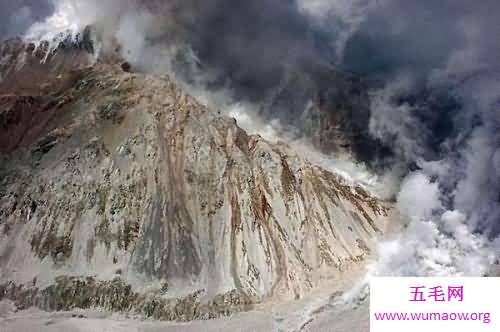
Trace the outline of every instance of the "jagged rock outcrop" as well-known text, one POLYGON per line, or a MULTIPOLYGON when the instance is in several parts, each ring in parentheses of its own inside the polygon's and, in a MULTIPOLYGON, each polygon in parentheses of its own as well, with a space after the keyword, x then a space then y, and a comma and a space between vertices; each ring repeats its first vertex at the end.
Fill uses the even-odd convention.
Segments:
POLYGON ((28 43, 19 38, 10 39, 0 44, 0 94, 5 95, 13 93, 22 94, 51 95, 69 87, 74 83, 72 77, 75 71, 93 63, 95 59, 93 43, 91 39, 91 31, 90 26, 80 34, 74 35, 70 33, 60 35, 49 41, 32 42, 28 43))
POLYGON ((56 39, 51 42, 43 41, 37 44, 24 42, 21 38, 10 39, 0 45, 0 153, 9 153, 17 148, 30 146, 46 127, 51 125, 51 121, 55 111, 68 101, 60 97, 64 92, 75 84, 79 76, 79 70, 94 63, 93 46, 90 40, 90 30, 86 29, 83 34, 76 36, 70 35, 56 39))
MULTIPOLYGON (((389 210, 387 206, 361 188, 345 185, 338 176, 311 164, 284 144, 271 144, 258 136, 246 134, 235 121, 203 107, 178 88, 169 78, 124 72, 119 65, 91 64, 80 59, 77 66, 62 70, 55 76, 45 73, 28 86, 7 86, 14 74, 4 74, 0 94, 0 181, 0 295, 28 305, 36 305, 49 310, 69 309, 76 306, 100 306, 112 310, 129 310, 158 318, 184 320, 213 317, 244 309, 267 297, 298 298, 322 281, 363 260, 370 252, 374 236, 383 229, 389 210), (44 84, 51 86, 49 94, 38 87, 44 84), (110 292, 116 295, 116 299, 99 296, 110 292), (154 305, 145 309, 152 300, 154 305)), ((29 72, 29 66, 20 71, 29 72)))
POLYGON ((17 309, 21 310, 35 306, 47 311, 66 311, 80 309, 102 308, 108 311, 133 313, 152 318, 162 320, 188 321, 223 317, 239 311, 247 310, 251 308, 252 303, 235 290, 222 294, 217 295, 211 300, 202 302, 203 292, 198 291, 181 298, 166 298, 162 296, 165 292, 142 294, 133 291, 131 286, 123 282, 119 277, 108 281, 99 281, 91 276, 83 277, 67 277, 56 277, 54 284, 41 290, 35 285, 20 285, 10 282, 0 285, 0 298, 13 301, 17 309))

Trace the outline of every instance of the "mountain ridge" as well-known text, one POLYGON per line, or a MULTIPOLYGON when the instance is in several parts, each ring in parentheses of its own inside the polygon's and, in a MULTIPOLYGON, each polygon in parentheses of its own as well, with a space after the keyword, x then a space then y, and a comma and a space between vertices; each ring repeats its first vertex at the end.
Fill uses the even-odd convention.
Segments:
MULTIPOLYGON (((169 78, 124 72, 118 65, 82 62, 76 66, 65 58, 77 59, 79 54, 57 53, 43 68, 48 71, 29 87, 13 88, 1 97, 0 121, 8 135, 19 134, 18 144, 10 144, 4 137, 0 189, 0 227, 1 297, 13 300, 21 307, 35 305, 47 310, 63 310, 75 307, 101 307, 114 311, 130 311, 161 319, 186 320, 216 317, 247 309, 266 298, 298 299, 325 281, 369 257, 376 237, 384 228, 390 213, 389 204, 371 196, 362 187, 345 185, 338 176, 311 164, 282 143, 269 143, 257 135, 247 135, 234 120, 202 106, 176 86, 169 78), (48 96, 38 85, 58 86, 48 96), (44 121, 36 120, 39 113, 49 114, 44 121), (27 119, 35 119, 34 124, 22 127, 27 119), (36 101, 25 103, 26 98, 36 101)), ((19 75, 18 71, 3 79, 2 84, 19 75)), ((24 76, 31 68, 21 67, 24 76)))

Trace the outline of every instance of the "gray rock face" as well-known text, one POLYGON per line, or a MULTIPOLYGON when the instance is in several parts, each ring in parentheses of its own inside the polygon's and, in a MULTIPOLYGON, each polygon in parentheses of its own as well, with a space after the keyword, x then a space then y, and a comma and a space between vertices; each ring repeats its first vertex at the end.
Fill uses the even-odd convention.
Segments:
POLYGON ((130 285, 125 284, 119 277, 109 281, 99 281, 89 277, 57 277, 54 284, 43 289, 39 289, 34 286, 28 287, 10 282, 0 286, 0 298, 12 300, 17 309, 21 310, 35 306, 47 311, 66 311, 78 309, 102 308, 109 311, 132 313, 160 320, 190 321, 223 317, 234 313, 252 308, 250 301, 235 290, 224 294, 219 294, 209 301, 201 302, 202 292, 198 291, 181 298, 166 299, 159 294, 152 293, 142 294, 133 291, 130 285))
MULTIPOLYGON (((126 73, 117 66, 100 64, 92 67, 71 69, 72 76, 49 95, 34 87, 0 93, 0 117, 3 130, 19 135, 16 145, 2 137, 0 156, 0 296, 51 310, 67 309, 77 306, 101 306, 111 310, 129 310, 164 319, 188 319, 208 318, 248 308, 249 304, 270 297, 299 298, 321 282, 360 262, 369 254, 375 234, 382 231, 389 212, 386 205, 360 188, 345 185, 338 176, 311 164, 282 144, 272 144, 257 136, 248 136, 234 121, 202 106, 182 91, 168 78, 126 73), (145 308, 146 294, 158 300, 164 310, 145 308), (44 106, 17 106, 28 95, 44 106), (24 120, 38 117, 45 119, 23 127, 24 120), (31 115, 8 121, 26 108, 31 115), (175 305, 187 300, 186 308, 175 305)), ((55 85, 53 76, 46 75, 40 84, 55 85)))
POLYGON ((285 76, 281 84, 270 93, 262 107, 261 116, 272 118, 277 117, 283 124, 292 126, 310 138, 315 147, 327 153, 345 153, 359 160, 370 162, 379 157, 384 149, 384 145, 372 138, 369 132, 370 106, 369 90, 373 83, 364 80, 355 75, 336 70, 327 65, 319 65, 302 68, 285 76))

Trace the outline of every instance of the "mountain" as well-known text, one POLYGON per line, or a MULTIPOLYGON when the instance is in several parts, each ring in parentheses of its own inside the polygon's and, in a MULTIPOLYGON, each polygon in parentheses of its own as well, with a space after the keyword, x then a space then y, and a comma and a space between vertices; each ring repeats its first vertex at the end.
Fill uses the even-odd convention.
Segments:
POLYGON ((375 83, 366 81, 356 75, 337 70, 330 65, 318 63, 319 64, 300 67, 289 72, 278 86, 267 97, 261 111, 261 117, 278 118, 284 124, 296 128, 307 137, 309 137, 316 148, 325 153, 346 154, 357 160, 371 162, 386 152, 384 146, 372 137, 369 132, 370 108, 369 92, 375 83))
POLYGON ((117 64, 100 61, 84 38, 63 43, 27 44, 20 39, 8 40, 0 49, 0 298, 13 300, 19 309, 36 306, 49 311, 96 307, 122 312, 130 312, 165 320, 186 320, 213 318, 248 309, 267 299, 299 299, 326 280, 336 280, 342 272, 359 265, 370 255, 376 236, 384 230, 391 207, 361 187, 346 184, 340 176, 314 165, 283 143, 271 143, 256 135, 250 135, 240 128, 235 120, 201 105, 178 87, 170 78, 125 71, 117 64))

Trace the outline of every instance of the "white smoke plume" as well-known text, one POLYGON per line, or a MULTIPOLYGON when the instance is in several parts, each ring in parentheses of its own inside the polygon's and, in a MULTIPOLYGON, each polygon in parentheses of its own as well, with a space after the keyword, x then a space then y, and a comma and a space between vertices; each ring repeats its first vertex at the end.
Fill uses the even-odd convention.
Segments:
MULTIPOLYGON (((497 12, 488 14, 485 10, 499 7, 491 2, 479 6, 462 2, 444 3, 446 10, 438 13, 447 21, 451 16, 456 22, 452 31, 444 30, 445 34, 453 35, 462 42, 451 45, 444 44, 440 55, 447 54, 446 61, 436 61, 431 70, 416 79, 422 72, 411 71, 410 79, 406 76, 408 68, 401 66, 399 74, 373 97, 371 129, 373 134, 392 145, 402 161, 417 163, 418 171, 410 173, 402 183, 397 202, 399 211, 406 217, 406 225, 401 238, 381 244, 381 255, 376 274, 411 275, 485 275, 500 254, 498 243, 500 213, 498 163, 500 143, 498 131, 499 125, 500 79, 498 62, 494 60, 500 53, 498 45, 494 44, 494 31, 499 31, 497 12), (450 133, 437 139, 439 126, 429 126, 427 114, 443 112, 437 103, 427 100, 430 106, 412 102, 406 96, 419 89, 419 84, 428 90, 448 89, 449 95, 459 101, 447 115, 445 121, 454 128, 450 133)), ((432 4, 424 2, 428 9, 434 8, 432 4)))

